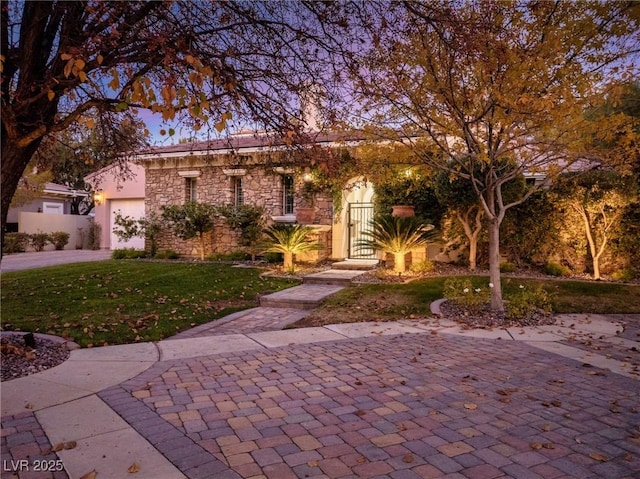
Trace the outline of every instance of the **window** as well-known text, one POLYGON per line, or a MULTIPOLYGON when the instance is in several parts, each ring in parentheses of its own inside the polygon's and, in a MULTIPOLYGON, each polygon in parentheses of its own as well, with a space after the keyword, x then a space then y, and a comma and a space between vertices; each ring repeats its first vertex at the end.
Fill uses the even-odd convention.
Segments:
POLYGON ((289 175, 285 175, 282 177, 283 193, 283 214, 285 215, 294 214, 294 181, 293 176, 289 175))
POLYGON ((197 178, 193 177, 185 177, 186 185, 186 202, 197 202, 197 178))
POLYGON ((237 177, 233 177, 233 183, 234 205, 236 206, 240 206, 244 204, 243 178, 239 176, 237 177))

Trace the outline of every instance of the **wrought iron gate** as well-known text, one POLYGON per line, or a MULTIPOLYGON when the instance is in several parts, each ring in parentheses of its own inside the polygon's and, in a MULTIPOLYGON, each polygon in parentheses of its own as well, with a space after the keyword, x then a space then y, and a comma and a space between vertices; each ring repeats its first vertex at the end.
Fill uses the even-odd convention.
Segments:
POLYGON ((376 252, 370 248, 356 247, 358 241, 364 238, 362 233, 371 228, 371 221, 373 220, 374 208, 373 203, 349 203, 348 216, 349 248, 349 258, 373 258, 376 252))

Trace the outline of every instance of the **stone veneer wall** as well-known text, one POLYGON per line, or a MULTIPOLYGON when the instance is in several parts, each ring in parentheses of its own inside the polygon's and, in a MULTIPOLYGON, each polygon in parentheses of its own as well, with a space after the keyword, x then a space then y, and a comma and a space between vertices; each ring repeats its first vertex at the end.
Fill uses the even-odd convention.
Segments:
MULTIPOLYGON (((273 168, 255 164, 251 165, 231 166, 189 158, 183 159, 157 160, 146 165, 145 206, 147 214, 154 213, 161 214, 162 207, 177 204, 184 204, 187 197, 187 180, 179 172, 198 172, 197 181, 197 201, 220 206, 234 203, 233 178, 223 171, 235 168, 246 170, 243 179, 244 203, 264 207, 270 223, 270 216, 283 216, 283 189, 282 174, 276 173, 273 168)), ((208 234, 206 240, 205 255, 216 253, 225 254, 240 250, 238 243, 239 232, 231 230, 222 219, 217 219, 213 232, 208 234)), ((184 256, 195 257, 199 256, 199 242, 196 238, 186 241, 180 239, 167 230, 158 240, 158 250, 173 250, 184 256)), ((333 212, 330 196, 318 195, 316 203, 317 214, 315 224, 331 225, 333 212)), ((296 177, 294 191, 302 191, 302 177, 296 177)), ((294 207, 300 205, 302 201, 297 195, 294 201, 294 207)))

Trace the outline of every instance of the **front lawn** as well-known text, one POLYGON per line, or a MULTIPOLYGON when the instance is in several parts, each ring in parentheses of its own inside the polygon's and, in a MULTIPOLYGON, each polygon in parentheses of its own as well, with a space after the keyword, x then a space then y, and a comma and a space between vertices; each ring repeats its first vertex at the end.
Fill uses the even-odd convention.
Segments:
MULTIPOLYGON (((291 327, 319 326, 338 322, 385 321, 415 317, 430 317, 430 303, 443 296, 443 287, 446 277, 433 277, 413 281, 407 284, 363 284, 342 291, 331 297, 319 308, 291 327)), ((549 293, 554 313, 586 313, 603 314, 626 313, 640 313, 640 286, 614 283, 554 280, 503 278, 503 293, 515 292, 522 285, 528 288, 533 288, 540 285, 549 293)), ((488 278, 480 276, 469 276, 475 286, 487 288, 488 278)))
POLYGON ((228 265, 213 264, 110 261, 82 263, 2 274, 0 278, 1 297, 2 329, 45 333, 71 338, 81 346, 132 343, 139 341, 158 341, 197 325, 211 321, 236 311, 257 306, 257 293, 273 292, 298 284, 292 279, 260 278, 261 270, 250 268, 235 268, 228 265))

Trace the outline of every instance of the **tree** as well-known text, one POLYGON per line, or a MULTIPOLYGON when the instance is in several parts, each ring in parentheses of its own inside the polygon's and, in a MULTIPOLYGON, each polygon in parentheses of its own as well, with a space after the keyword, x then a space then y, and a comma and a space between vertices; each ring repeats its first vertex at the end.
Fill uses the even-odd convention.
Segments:
POLYGON ((206 233, 211 232, 214 228, 214 219, 217 212, 213 205, 194 202, 190 202, 184 205, 173 205, 162 208, 162 218, 167 221, 177 236, 184 240, 191 239, 197 237, 199 241, 200 251, 200 259, 204 261, 206 246, 206 233))
POLYGON ((640 4, 618 2, 496 2, 471 1, 451 4, 435 2, 405 2, 399 5, 380 3, 385 9, 378 22, 373 21, 365 44, 371 45, 351 66, 350 73, 362 108, 353 122, 376 138, 409 145, 426 165, 448 172, 469 182, 485 215, 489 233, 489 271, 492 284, 491 306, 494 311, 504 311, 500 272, 500 226, 507 210, 525 201, 540 185, 533 182, 515 199, 506 201, 503 193, 506 185, 525 174, 543 173, 549 179, 586 156, 580 136, 586 127, 585 110, 606 92, 605 78, 616 78, 634 71, 629 64, 638 50, 640 4), (452 160, 457 164, 456 168, 449 167, 452 160))
POLYGON ((565 178, 556 185, 558 206, 565 206, 568 211, 576 215, 586 239, 593 270, 593 277, 597 280, 601 279, 600 266, 600 259, 610 245, 610 241, 619 226, 627 205, 637 199, 637 191, 631 177, 624 177, 613 171, 594 170, 587 173, 570 175, 565 178))
MULTIPOLYGON (((294 142, 305 125, 300 121, 298 94, 309 89, 309 82, 320 83, 333 77, 325 74, 342 45, 340 33, 349 14, 346 8, 334 3, 306 2, 216 2, 181 0, 162 2, 50 1, 44 2, 13 0, 1 4, 2 81, 0 86, 2 103, 1 155, 2 159, 1 223, 3 235, 9 205, 22 175, 45 137, 79 123, 92 130, 102 113, 149 109, 168 121, 181 114, 196 131, 210 125, 212 134, 222 133, 234 119, 262 125, 294 142)), ((321 86, 330 95, 331 89, 328 81, 321 86)))
POLYGON ((162 230, 163 222, 161 218, 154 214, 141 218, 137 219, 127 216, 123 216, 119 211, 115 213, 114 222, 115 226, 113 231, 120 240, 127 241, 135 237, 139 237, 144 238, 149 241, 149 253, 152 258, 157 254, 157 239, 162 230))
POLYGON ((229 204, 218 208, 218 213, 222 216, 229 227, 235 230, 239 231, 240 236, 239 240, 241 246, 245 247, 251 255, 251 260, 255 262, 256 248, 262 238, 266 220, 265 216, 266 212, 264 207, 246 204, 243 204, 238 206, 229 204))
POLYGON ((450 211, 455 217, 461 225, 469 243, 469 270, 474 271, 477 265, 477 256, 478 238, 483 226, 482 220, 484 215, 484 211, 478 201, 478 199, 469 182, 462 178, 458 177, 452 177, 447 171, 441 171, 436 174, 435 181, 435 192, 439 202, 448 207, 450 211))
MULTIPOLYGON (((130 114, 124 113, 113 114, 107 113, 96 119, 95 125, 91 130, 85 125, 76 124, 63 131, 48 136, 42 142, 32 161, 38 171, 51 171, 51 181, 67 186, 75 190, 92 193, 93 187, 83 180, 86 176, 105 167, 118 162, 118 157, 145 147, 147 143, 142 122, 130 114)), ((79 196, 71 199, 71 214, 88 214, 94 206, 93 195, 79 196)))

